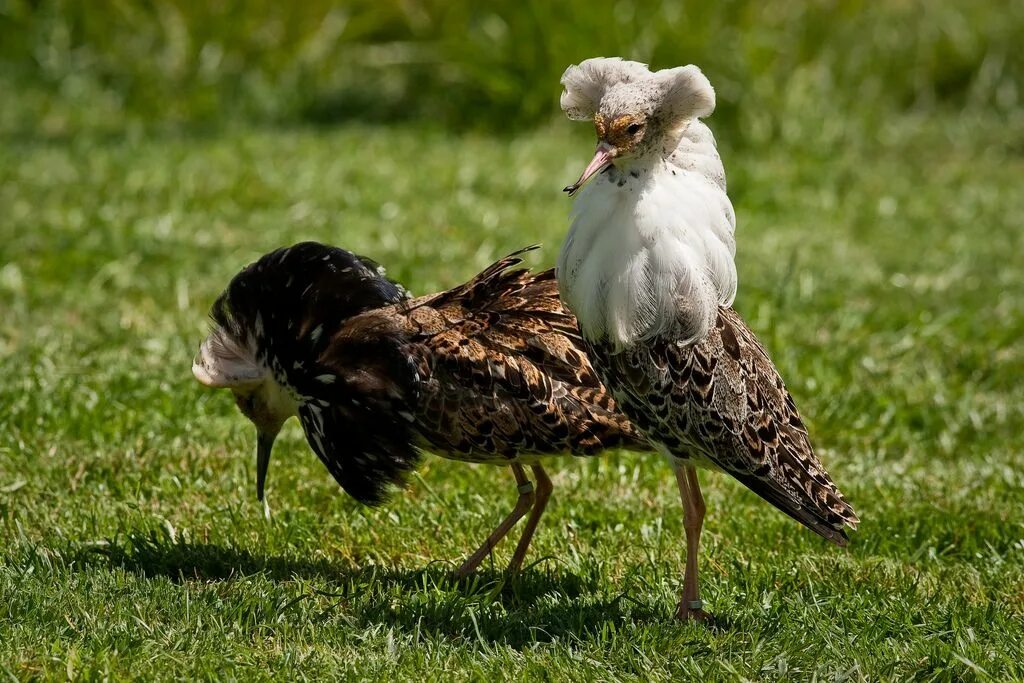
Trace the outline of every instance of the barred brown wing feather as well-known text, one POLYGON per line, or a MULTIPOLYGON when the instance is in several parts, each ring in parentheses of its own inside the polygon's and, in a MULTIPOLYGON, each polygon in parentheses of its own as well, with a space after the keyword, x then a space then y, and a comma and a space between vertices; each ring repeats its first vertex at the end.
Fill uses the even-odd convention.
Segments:
MULTIPOLYGON (((320 360, 339 380, 331 387, 345 397, 379 385, 393 388, 395 405, 406 405, 420 444, 428 443, 441 455, 476 461, 559 453, 590 454, 607 447, 649 448, 646 441, 620 412, 588 361, 573 317, 560 303, 552 270, 534 276, 524 269, 511 269, 519 262, 515 255, 498 262, 465 285, 440 293, 367 312, 348 320, 320 360)), ((404 427, 392 408, 389 423, 404 427)))
POLYGON ((670 340, 659 340, 618 353, 603 345, 595 345, 593 351, 607 383, 621 400, 622 408, 651 439, 662 443, 679 458, 698 457, 729 473, 768 502, 836 544, 846 544, 845 526, 856 528, 858 519, 812 450, 805 427, 778 372, 758 340, 733 310, 722 308, 714 328, 697 344, 681 347, 670 340))
MULTIPOLYGON (((426 436, 439 447, 449 446, 463 453, 470 443, 476 451, 500 454, 557 452, 592 453, 604 447, 646 448, 646 442, 618 410, 588 361, 574 318, 560 303, 553 271, 532 275, 524 270, 511 271, 492 267, 460 289, 413 302, 410 317, 418 322, 420 333, 412 337, 408 352, 419 354, 432 375, 424 384, 425 402, 445 405, 444 428, 433 426, 426 436)), ((441 410, 427 410, 436 426, 441 410)), ((504 269, 515 264, 515 260, 504 259, 504 269)))

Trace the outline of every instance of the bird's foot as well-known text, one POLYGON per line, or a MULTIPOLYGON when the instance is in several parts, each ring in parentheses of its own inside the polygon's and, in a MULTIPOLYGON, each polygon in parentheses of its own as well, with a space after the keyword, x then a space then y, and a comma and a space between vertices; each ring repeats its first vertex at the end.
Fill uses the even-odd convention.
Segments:
POLYGON ((703 609, 703 604, 701 600, 688 600, 684 599, 679 604, 675 615, 678 620, 683 621, 692 621, 702 623, 712 622, 713 616, 703 609))

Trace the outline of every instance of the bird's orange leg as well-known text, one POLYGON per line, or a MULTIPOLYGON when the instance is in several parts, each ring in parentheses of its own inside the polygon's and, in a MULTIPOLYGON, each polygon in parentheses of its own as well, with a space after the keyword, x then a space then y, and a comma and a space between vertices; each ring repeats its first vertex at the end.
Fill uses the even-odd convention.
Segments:
POLYGON ((704 611, 699 595, 698 574, 697 565, 699 540, 706 508, 699 486, 696 469, 691 466, 676 466, 675 473, 683 507, 687 554, 682 597, 675 614, 678 619, 704 621, 709 619, 710 615, 704 611))
POLYGON ((538 464, 533 464, 531 468, 535 476, 536 492, 536 498, 525 527, 509 566, 509 573, 517 572, 521 567, 530 544, 541 517, 544 512, 553 488, 551 481, 542 467, 538 464))
POLYGON ((511 512, 492 532, 485 541, 455 572, 456 578, 463 578, 477 569, 480 564, 492 551, 496 545, 507 535, 509 531, 534 505, 535 495, 533 485, 526 476, 522 466, 518 464, 512 464, 511 468, 516 480, 520 495, 514 508, 511 512))

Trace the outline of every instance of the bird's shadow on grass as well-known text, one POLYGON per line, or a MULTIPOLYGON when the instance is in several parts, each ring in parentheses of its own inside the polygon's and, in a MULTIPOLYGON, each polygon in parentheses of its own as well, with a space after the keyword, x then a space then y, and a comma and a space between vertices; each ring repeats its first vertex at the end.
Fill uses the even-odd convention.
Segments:
POLYGON ((163 577, 179 583, 245 582, 260 577, 276 582, 302 582, 303 594, 287 604, 297 619, 331 620, 337 616, 343 622, 362 626, 381 624, 411 632, 519 648, 564 637, 602 637, 602 631, 627 624, 672 625, 671 612, 655 598, 635 599, 630 593, 639 592, 635 582, 627 581, 616 595, 608 595, 597 576, 580 575, 559 567, 530 568, 512 577, 499 571, 483 570, 461 581, 451 577, 452 565, 437 562, 418 569, 390 568, 378 565, 361 566, 319 558, 256 555, 247 550, 233 547, 171 539, 153 533, 123 536, 103 544, 77 547, 73 566, 81 568, 119 568, 148 577, 163 577))

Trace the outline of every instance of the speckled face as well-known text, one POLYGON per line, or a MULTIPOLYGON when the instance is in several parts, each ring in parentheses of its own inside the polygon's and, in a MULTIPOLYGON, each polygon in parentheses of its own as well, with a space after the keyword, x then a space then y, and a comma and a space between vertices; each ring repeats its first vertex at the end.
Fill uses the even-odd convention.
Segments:
POLYGON ((604 115, 599 113, 595 115, 595 128, 599 142, 605 142, 615 148, 618 156, 627 155, 634 151, 644 137, 647 126, 646 116, 642 114, 627 114, 614 117, 609 121, 604 115))
MULTIPOLYGON (((631 166, 636 160, 664 158, 673 153, 683 132, 692 120, 708 116, 714 109, 716 97, 709 81, 695 65, 688 65, 651 72, 645 64, 614 58, 593 58, 567 68, 560 80, 565 89, 560 98, 562 108, 571 120, 594 120, 601 153, 595 160, 595 169, 602 170, 614 161, 614 167, 631 166)), ((579 181, 567 189, 573 195, 581 185, 579 181)))

